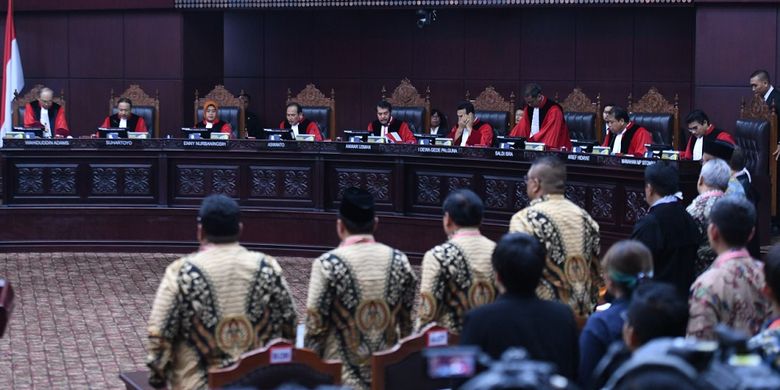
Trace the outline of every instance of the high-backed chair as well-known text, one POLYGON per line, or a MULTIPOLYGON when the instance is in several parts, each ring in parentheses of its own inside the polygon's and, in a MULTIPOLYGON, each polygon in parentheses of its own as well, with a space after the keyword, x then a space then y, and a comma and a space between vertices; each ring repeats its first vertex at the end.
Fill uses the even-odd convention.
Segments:
POLYGON ((426 92, 424 97, 418 93, 417 89, 411 84, 410 80, 405 78, 401 82, 393 91, 390 97, 386 96, 386 89, 383 85, 380 97, 393 105, 392 115, 395 119, 406 121, 413 133, 423 133, 429 128, 430 122, 430 87, 426 88, 426 92))
POLYGON ((580 88, 575 88, 564 100, 559 103, 563 109, 564 113, 564 119, 569 130, 570 138, 580 141, 587 141, 591 142, 595 141, 601 143, 603 138, 603 119, 600 113, 601 109, 600 94, 597 94, 596 101, 592 101, 588 96, 584 94, 580 88))
POLYGON ((297 103, 301 105, 305 117, 318 125, 323 139, 335 139, 336 133, 336 120, 335 92, 332 88, 330 92, 331 98, 326 97, 314 84, 307 84, 306 87, 293 97, 289 88, 287 91, 287 98, 286 103, 297 103))
MULTIPOLYGON (((230 123, 233 130, 233 137, 246 138, 247 134, 245 127, 245 118, 244 109, 238 97, 234 95, 222 85, 218 85, 204 97, 200 98, 197 90, 195 91, 194 110, 194 123, 201 121, 203 117, 203 109, 202 105, 204 101, 210 99, 215 101, 219 106, 219 111, 218 116, 220 120, 230 123)), ((240 94, 245 93, 242 89, 240 94)))
POLYGON ((679 107, 679 96, 675 94, 673 104, 668 101, 655 87, 651 87, 647 93, 634 104, 631 93, 628 97, 628 109, 631 120, 640 126, 644 127, 653 135, 653 143, 672 146, 675 150, 679 150, 680 139, 679 126, 680 128, 679 107))
POLYGON ((271 340, 267 346, 243 354, 238 362, 228 367, 209 371, 208 380, 210 389, 216 389, 229 387, 274 389, 286 383, 294 382, 309 389, 322 385, 337 385, 341 383, 342 364, 337 361, 322 361, 317 354, 311 350, 295 348, 289 341, 281 339, 271 340))
MULTIPOLYGON (((38 99, 40 92, 45 86, 41 84, 37 84, 24 95, 19 95, 19 91, 15 91, 15 96, 12 102, 12 110, 15 114, 12 119, 13 126, 23 126, 26 107, 26 104, 38 99)), ((63 90, 60 91, 60 96, 54 96, 52 101, 65 108, 66 104, 63 90)), ((67 109, 66 114, 67 116, 67 109)))
POLYGON ((453 387, 447 379, 429 379, 425 369, 426 365, 421 351, 427 348, 443 347, 458 344, 459 336, 436 324, 431 324, 418 333, 404 338, 394 347, 388 350, 374 353, 371 357, 372 383, 371 390, 422 389, 433 389, 453 387))
POLYGON ((514 124, 515 97, 514 92, 510 93, 510 97, 509 102, 505 99, 497 92, 493 86, 489 86, 479 94, 475 99, 471 100, 469 91, 466 92, 466 100, 471 101, 475 109, 475 116, 488 123, 493 127, 494 135, 499 135, 503 136, 507 134, 514 124))
POLYGON ((111 88, 109 104, 109 115, 117 114, 117 103, 120 98, 129 98, 132 102, 132 110, 134 114, 143 117, 148 129, 149 135, 155 138, 160 138, 159 113, 159 91, 155 91, 155 97, 151 97, 144 92, 138 84, 131 84, 130 87, 118 96, 114 96, 114 90, 111 88))

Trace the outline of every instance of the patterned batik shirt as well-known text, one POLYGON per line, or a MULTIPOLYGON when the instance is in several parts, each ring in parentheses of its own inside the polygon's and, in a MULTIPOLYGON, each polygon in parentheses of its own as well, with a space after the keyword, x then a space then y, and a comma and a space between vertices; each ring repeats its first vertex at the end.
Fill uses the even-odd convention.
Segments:
POLYGON ((698 195, 686 209, 696 222, 699 234, 699 247, 697 251, 697 258, 695 264, 695 271, 697 276, 703 273, 712 263, 717 256, 710 246, 707 234, 707 228, 709 224, 709 217, 712 206, 724 195, 723 191, 717 190, 711 190, 698 195))
POLYGON ((724 253, 717 257, 708 270, 698 277, 691 287, 689 299, 690 318, 687 332, 689 336, 711 340, 715 338, 714 327, 721 323, 750 335, 756 334, 762 325, 772 314, 771 304, 762 293, 764 286, 763 264, 751 258, 747 250, 743 249, 724 253))
POLYGON ((393 347, 399 339, 410 334, 412 329, 412 313, 416 289, 416 278, 405 254, 388 246, 375 242, 372 235, 353 235, 344 240, 340 247, 321 256, 313 262, 308 293, 305 345, 326 359, 340 359, 343 365, 342 383, 360 389, 369 389, 371 384, 370 358, 373 353, 393 347))
POLYGON ((570 306, 581 324, 593 311, 597 303, 600 289, 603 285, 598 257, 600 249, 599 226, 587 212, 568 200, 561 194, 549 194, 533 200, 528 207, 516 213, 510 220, 510 232, 524 232, 536 237, 546 247, 547 253, 546 263, 541 281, 536 291, 540 299, 557 300, 570 306))
POLYGON ((780 319, 775 319, 763 330, 748 341, 748 348, 751 350, 759 350, 765 360, 776 369, 780 369, 780 319))
POLYGON ((463 228, 455 232, 449 241, 426 252, 422 264, 422 274, 420 288, 420 304, 417 311, 418 316, 417 330, 432 322, 447 328, 454 334, 460 333, 465 312, 473 308, 494 301, 497 294, 497 287, 491 260, 492 253, 496 245, 493 241, 481 235, 477 228, 463 228))
POLYGON ((237 243, 206 246, 199 252, 175 261, 168 266, 156 294, 148 324, 148 351, 147 364, 151 371, 149 383, 158 387, 166 384, 173 389, 207 389, 207 374, 209 369, 225 367, 237 361, 242 353, 261 347, 274 338, 293 338, 296 319, 294 303, 280 266, 275 259, 258 252, 249 251, 237 243))

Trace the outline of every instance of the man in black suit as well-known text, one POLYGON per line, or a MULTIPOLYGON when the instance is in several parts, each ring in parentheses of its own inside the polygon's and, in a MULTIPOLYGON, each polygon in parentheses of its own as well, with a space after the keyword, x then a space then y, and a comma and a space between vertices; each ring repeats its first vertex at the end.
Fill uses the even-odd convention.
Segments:
POLYGON ((646 201, 650 206, 648 213, 635 224, 631 237, 644 243, 653 253, 654 279, 673 284, 683 296, 687 296, 689 288, 695 279, 695 262, 697 255, 699 235, 696 223, 686 210, 685 206, 676 195, 679 183, 678 173, 676 168, 664 162, 658 162, 648 166, 645 170, 645 193, 646 201))
POLYGON ((778 111, 778 105, 780 105, 780 94, 771 84, 770 74, 765 70, 757 70, 750 75, 750 85, 754 93, 762 96, 764 100, 770 107, 774 107, 776 114, 778 111))
POLYGON ((559 302, 543 300, 536 297, 535 290, 540 280, 545 262, 545 247, 534 237, 524 233, 511 233, 506 235, 498 242, 491 259, 499 283, 504 286, 506 292, 498 297, 495 302, 478 307, 466 314, 460 341, 461 345, 477 345, 494 359, 498 359, 504 351, 510 347, 522 347, 527 350, 530 358, 555 363, 560 374, 572 379, 576 377, 578 358, 578 341, 576 324, 573 313, 570 307, 559 302))

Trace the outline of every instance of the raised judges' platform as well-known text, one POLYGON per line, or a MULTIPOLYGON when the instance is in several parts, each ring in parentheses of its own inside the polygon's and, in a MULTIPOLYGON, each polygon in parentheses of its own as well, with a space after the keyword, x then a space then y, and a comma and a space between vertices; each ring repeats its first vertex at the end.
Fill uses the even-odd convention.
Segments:
MULTIPOLYGON (((441 203, 451 189, 471 187, 484 199, 486 208, 485 234, 496 240, 506 231, 511 214, 528 205, 524 177, 533 159, 546 154, 555 154, 568 163, 567 197, 588 211, 600 223, 603 247, 629 235, 634 224, 645 212, 643 170, 652 160, 607 156, 478 148, 467 148, 412 145, 172 139, 131 140, 84 139, 8 140, 0 151, 2 202, 0 213, 5 227, 0 232, 0 250, 120 250, 143 251, 189 250, 195 247, 196 210, 203 196, 220 192, 240 200, 244 225, 243 244, 278 254, 315 256, 338 245, 334 220, 343 189, 353 186, 364 187, 375 195, 380 219, 376 238, 417 257, 445 239, 441 224, 441 203)), ((686 203, 693 199, 700 166, 699 162, 677 162, 686 203)))

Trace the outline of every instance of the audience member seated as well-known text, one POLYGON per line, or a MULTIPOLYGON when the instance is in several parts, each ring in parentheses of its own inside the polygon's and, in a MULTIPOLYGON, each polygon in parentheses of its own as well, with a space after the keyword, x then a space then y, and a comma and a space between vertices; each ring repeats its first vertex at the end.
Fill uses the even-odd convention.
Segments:
POLYGON ((524 116, 524 112, 526 107, 524 104, 524 106, 519 108, 515 110, 514 117, 514 123, 517 124, 521 121, 524 116))
POLYGON ((644 281, 652 277, 653 270, 652 255, 645 245, 635 240, 624 240, 616 243, 607 251, 602 261, 607 291, 614 298, 607 310, 595 312, 588 320, 579 338, 580 358, 578 381, 582 388, 588 388, 595 367, 603 357, 612 343, 622 340, 622 334, 624 322, 622 316, 629 304, 634 290, 644 281))
POLYGON ((618 106, 613 106, 610 114, 606 120, 608 132, 602 146, 606 146, 610 147, 610 153, 616 155, 625 155, 637 157, 643 157, 647 150, 645 144, 653 144, 652 134, 643 127, 641 127, 630 120, 628 112, 625 108, 618 106))
POLYGON ((107 128, 124 128, 134 132, 148 132, 147 126, 143 117, 141 117, 132 113, 132 102, 129 98, 123 97, 117 101, 117 113, 106 117, 100 127, 107 128))
POLYGON ((650 250, 653 255, 654 279, 673 284, 682 296, 687 296, 689 288, 695 277, 694 265, 699 244, 697 225, 680 200, 675 194, 679 191, 679 180, 677 168, 665 162, 656 162, 645 169, 644 177, 646 202, 650 207, 647 214, 635 224, 631 237, 644 243, 650 250))
MULTIPOLYGON (((607 135, 610 133, 610 129, 608 119, 612 114, 614 107, 617 105, 613 103, 608 103, 603 106, 602 117, 604 125, 603 133, 601 135, 602 139, 606 139, 607 135)), ((602 131, 602 129, 597 129, 597 131, 602 131)))
POLYGON ((492 146, 493 138, 493 128, 489 123, 481 121, 479 118, 475 117, 475 113, 473 104, 469 102, 462 102, 457 108, 457 113, 458 121, 457 125, 452 128, 448 136, 453 140, 454 145, 463 147, 466 146, 477 146, 488 147, 492 146))
POLYGON ((449 129, 447 120, 446 116, 443 112, 438 109, 434 109, 431 111, 430 124, 430 128, 428 134, 436 136, 442 138, 447 137, 449 133, 449 129))
MULTIPOLYGON (((733 144, 720 140, 705 140, 703 145, 702 164, 714 160, 722 160, 728 164, 732 159, 736 146, 733 144)), ((747 194, 741 182, 733 175, 731 175, 725 194, 747 198, 747 194)))
MULTIPOLYGON (((755 205, 758 199, 758 195, 752 185, 752 178, 746 166, 746 160, 742 148, 735 146, 731 158, 728 162, 732 174, 731 175, 732 180, 738 182, 742 187, 747 199, 751 201, 755 205)), ((732 181, 728 183, 731 185, 732 181)))
POLYGON ((239 95, 239 99, 243 107, 245 119, 244 124, 246 130, 249 137, 253 137, 257 139, 263 139, 264 137, 263 129, 258 116, 254 112, 250 111, 251 97, 248 93, 244 93, 239 95))
POLYGON ((392 105, 388 102, 383 100, 378 102, 376 106, 377 114, 377 120, 369 123, 367 129, 375 136, 381 136, 386 138, 390 143, 416 143, 416 139, 406 122, 398 120, 392 117, 392 105))
POLYGON ((714 159, 705 163, 702 167, 697 184, 697 189, 699 194, 686 209, 696 222, 699 234, 699 246, 697 252, 695 267, 695 275, 698 276, 707 269, 717 256, 710 246, 707 235, 707 230, 709 223, 709 216, 713 205, 724 196, 731 174, 730 169, 727 163, 720 159, 714 159))
POLYGON ((476 308, 466 314, 460 342, 463 345, 477 345, 493 359, 498 359, 507 348, 520 346, 526 349, 531 359, 540 360, 556 364, 560 374, 572 379, 576 376, 578 350, 577 339, 577 325, 571 309, 562 303, 540 299, 535 295, 535 290, 541 278, 545 264, 545 247, 536 238, 524 233, 509 233, 499 241, 492 255, 492 263, 497 275, 498 282, 504 287, 505 291, 495 302, 476 308))
POLYGON ((763 272, 765 283, 765 288, 764 292, 767 299, 771 302, 773 310, 773 315, 763 324, 760 332, 750 340, 748 347, 752 350, 759 350, 768 362, 776 369, 780 369, 780 245, 775 244, 770 250, 764 260, 763 272))
POLYGON ((232 135, 232 126, 227 122, 223 121, 218 118, 218 110, 219 108, 217 104, 214 100, 206 100, 203 104, 203 110, 204 116, 203 120, 197 123, 194 127, 201 128, 212 129, 214 132, 227 133, 232 135))
POLYGON ((764 321, 768 319, 772 311, 771 304, 762 293, 765 286, 762 264, 751 257, 746 247, 755 230, 756 211, 753 205, 744 198, 726 196, 717 202, 712 208, 707 232, 711 248, 716 252, 718 256, 708 270, 696 279, 691 289, 689 300, 690 316, 687 335, 703 339, 715 339, 714 329, 716 325, 723 324, 751 335, 756 334, 764 321))
POLYGON ((664 338, 684 336, 688 320, 688 308, 685 300, 672 285, 660 282, 648 282, 641 285, 635 290, 628 308, 623 314, 624 324, 622 333, 623 343, 616 343, 611 346, 607 354, 598 365, 594 374, 590 389, 602 389, 621 365, 630 359, 633 352, 652 341, 664 338))
POLYGON ((339 247, 321 256, 313 262, 308 290, 305 346, 326 359, 340 359, 343 365, 342 381, 346 385, 364 389, 370 387, 371 381, 370 357, 372 353, 390 348, 402 338, 410 334, 412 329, 411 315, 415 299, 416 277, 404 253, 376 241, 373 236, 378 220, 375 216, 373 196, 366 190, 350 187, 343 192, 336 228, 341 243, 339 247))
POLYGON ((432 322, 449 329, 454 334, 460 334, 464 313, 473 308, 493 301, 498 293, 490 257, 496 244, 481 234, 479 228, 483 219, 484 205, 478 195, 468 189, 460 189, 449 193, 443 204, 443 226, 449 241, 426 252, 422 264, 422 276, 420 288, 420 305, 418 309, 418 330, 432 322))
POLYGON ((315 141, 322 141, 322 137, 321 132, 316 122, 310 120, 305 118, 301 106, 297 103, 289 103, 286 108, 286 119, 279 124, 279 127, 285 129, 292 129, 293 137, 294 137, 300 134, 309 134, 314 136, 315 141))
POLYGON ((710 121, 707 115, 701 110, 692 110, 686 118, 687 128, 691 135, 688 139, 687 147, 680 155, 680 159, 692 159, 696 161, 701 160, 703 153, 703 148, 705 139, 710 141, 719 140, 729 143, 733 145, 735 142, 731 135, 724 130, 716 128, 710 121))
POLYGON ((525 86, 523 95, 526 105, 523 116, 511 131, 510 136, 526 138, 529 142, 543 142, 549 149, 558 150, 565 148, 570 151, 572 147, 568 129, 565 122, 561 106, 542 94, 542 89, 538 84, 532 83, 525 86))
POLYGON ((536 291, 540 299, 557 300, 570 306, 576 315, 579 326, 583 325, 596 306, 602 281, 598 257, 600 248, 599 225, 587 212, 565 198, 566 178, 566 165, 556 157, 545 157, 535 161, 527 173, 526 182, 526 189, 528 197, 531 201, 528 207, 518 212, 511 218, 509 232, 523 232, 533 235, 547 248, 547 258, 544 275, 536 291))
POLYGON ((149 382, 154 387, 168 386, 175 389, 206 388, 208 369, 226 367, 235 362, 243 353, 263 346, 274 338, 293 338, 296 321, 295 307, 281 268, 275 259, 262 253, 249 251, 238 243, 242 228, 239 207, 235 201, 225 195, 211 195, 203 200, 198 216, 197 238, 200 243, 199 251, 175 261, 168 266, 156 294, 149 319, 148 328, 149 335, 147 365, 151 370, 149 382))
POLYGON ((70 133, 65 114, 65 108, 53 101, 53 91, 49 88, 45 87, 40 90, 38 99, 26 104, 24 116, 24 127, 38 127, 43 128, 43 138, 60 137, 67 137, 70 133))

